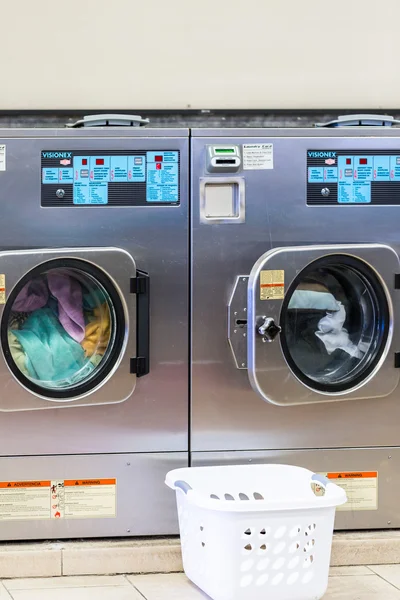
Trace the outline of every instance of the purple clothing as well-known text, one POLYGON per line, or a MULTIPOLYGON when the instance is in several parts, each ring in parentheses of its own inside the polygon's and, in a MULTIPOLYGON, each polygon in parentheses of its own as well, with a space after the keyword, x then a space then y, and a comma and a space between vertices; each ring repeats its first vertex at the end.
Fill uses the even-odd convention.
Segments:
POLYGON ((32 312, 44 307, 47 303, 49 294, 47 286, 43 279, 33 279, 26 284, 21 290, 13 304, 12 310, 16 312, 32 312))
POLYGON ((75 341, 80 342, 85 338, 85 324, 83 312, 83 305, 82 290, 80 284, 72 277, 59 271, 54 270, 47 273, 47 276, 49 289, 51 293, 58 301, 58 317, 61 324, 65 330, 75 341))

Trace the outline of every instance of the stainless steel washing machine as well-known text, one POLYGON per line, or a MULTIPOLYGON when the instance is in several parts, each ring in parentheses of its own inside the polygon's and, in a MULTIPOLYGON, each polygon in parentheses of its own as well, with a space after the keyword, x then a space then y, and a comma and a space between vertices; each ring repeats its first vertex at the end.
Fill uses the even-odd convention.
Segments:
POLYGON ((1 321, 0 390, 0 519, 2 540, 169 534, 177 532, 174 502, 163 483, 166 470, 188 463, 188 130, 118 127, 76 129, 0 129, 0 317, 1 321))
POLYGON ((325 474, 346 489, 350 501, 337 515, 336 528, 343 529, 399 527, 400 413, 399 369, 400 365, 400 233, 400 130, 388 127, 343 128, 194 130, 192 141, 192 295, 191 449, 192 465, 273 462, 301 465, 325 474))

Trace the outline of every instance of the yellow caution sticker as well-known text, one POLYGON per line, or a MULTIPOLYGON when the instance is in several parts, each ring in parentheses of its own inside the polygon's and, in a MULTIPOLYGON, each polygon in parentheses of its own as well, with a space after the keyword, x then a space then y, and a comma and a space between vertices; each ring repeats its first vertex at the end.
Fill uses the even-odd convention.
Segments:
POLYGON ((0 304, 5 304, 6 300, 6 295, 5 278, 5 274, 0 274, 0 304))
POLYGON ((285 291, 284 282, 284 270, 263 270, 260 274, 260 300, 274 300, 283 299, 285 291))

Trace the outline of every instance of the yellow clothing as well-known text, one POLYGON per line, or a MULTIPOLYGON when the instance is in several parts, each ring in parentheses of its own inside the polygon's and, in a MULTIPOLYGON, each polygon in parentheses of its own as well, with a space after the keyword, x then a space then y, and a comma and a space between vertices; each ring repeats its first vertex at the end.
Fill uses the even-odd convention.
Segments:
POLYGON ((107 303, 105 303, 93 310, 93 319, 86 325, 85 332, 85 337, 81 344, 85 352, 86 356, 90 357, 96 354, 104 354, 107 348, 110 338, 110 328, 111 324, 110 313, 107 303))
POLYGON ((25 376, 30 376, 26 366, 26 355, 22 348, 21 344, 17 338, 11 330, 8 330, 8 342, 10 349, 11 355, 15 363, 19 369, 25 376))

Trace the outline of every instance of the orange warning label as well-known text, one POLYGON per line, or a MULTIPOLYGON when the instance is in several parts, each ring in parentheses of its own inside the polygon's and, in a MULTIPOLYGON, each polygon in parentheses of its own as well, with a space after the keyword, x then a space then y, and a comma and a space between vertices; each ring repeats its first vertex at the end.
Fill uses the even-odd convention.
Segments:
POLYGON ((357 511, 378 510, 378 472, 374 471, 349 471, 347 472, 334 472, 325 474, 329 480, 342 488, 346 492, 347 498, 347 503, 342 506, 338 507, 337 511, 357 511))
POLYGON ((342 479, 340 478, 348 479, 352 479, 373 478, 377 478, 378 476, 378 472, 343 472, 339 473, 328 473, 327 475, 328 479, 342 479))
POLYGON ((0 521, 21 520, 30 520, 92 518, 116 518, 116 478, 108 478, 106 479, 80 479, 66 480, 6 481, 0 482, 0 521))
POLYGON ((64 486, 66 487, 79 486, 88 486, 111 485, 116 485, 116 479, 92 479, 88 480, 65 480, 64 482, 64 486))
POLYGON ((50 481, 12 481, 10 482, 0 482, 0 488, 50 488, 50 481))

